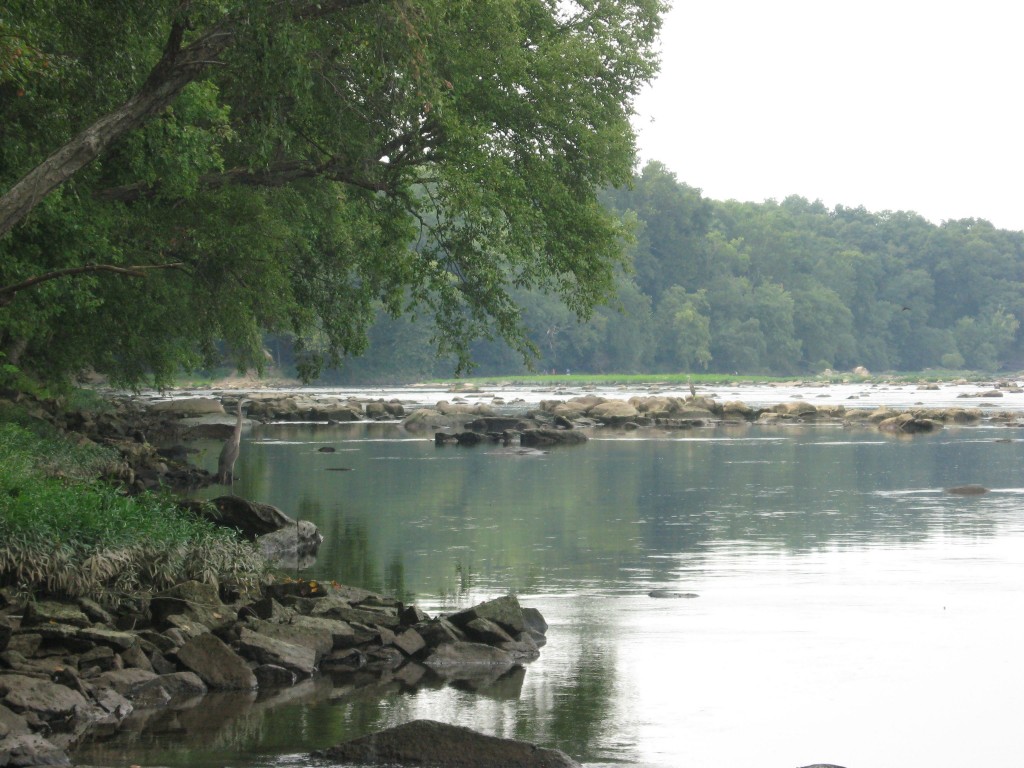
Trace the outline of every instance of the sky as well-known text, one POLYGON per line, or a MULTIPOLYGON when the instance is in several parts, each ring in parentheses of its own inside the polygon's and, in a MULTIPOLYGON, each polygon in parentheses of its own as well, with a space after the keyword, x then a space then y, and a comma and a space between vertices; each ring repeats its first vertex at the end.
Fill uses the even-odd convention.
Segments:
POLYGON ((863 206, 870 211, 913 211, 936 223, 969 217, 985 219, 1000 228, 1024 231, 1024 4, 1006 0, 935 0, 674 0, 662 30, 660 75, 636 102, 640 161, 660 160, 682 181, 716 200, 760 201, 798 195, 827 205, 863 206))

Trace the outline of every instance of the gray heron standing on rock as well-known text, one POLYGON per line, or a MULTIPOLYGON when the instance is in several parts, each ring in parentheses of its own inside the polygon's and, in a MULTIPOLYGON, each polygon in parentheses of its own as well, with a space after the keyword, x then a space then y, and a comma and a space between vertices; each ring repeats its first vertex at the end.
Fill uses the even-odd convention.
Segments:
POLYGON ((221 451, 218 461, 218 469, 217 482, 224 485, 233 485, 233 469, 239 453, 240 438, 244 414, 243 410, 244 400, 240 399, 237 405, 237 420, 232 435, 225 443, 221 451))

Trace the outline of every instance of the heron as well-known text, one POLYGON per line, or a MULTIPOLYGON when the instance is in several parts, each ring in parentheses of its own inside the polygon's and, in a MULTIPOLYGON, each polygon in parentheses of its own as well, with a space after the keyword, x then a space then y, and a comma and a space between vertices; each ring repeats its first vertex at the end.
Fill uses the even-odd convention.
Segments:
POLYGON ((231 437, 225 442, 218 459, 218 471, 217 482, 224 485, 233 485, 233 469, 239 453, 240 438, 244 414, 243 410, 244 400, 240 399, 237 405, 237 420, 231 437))

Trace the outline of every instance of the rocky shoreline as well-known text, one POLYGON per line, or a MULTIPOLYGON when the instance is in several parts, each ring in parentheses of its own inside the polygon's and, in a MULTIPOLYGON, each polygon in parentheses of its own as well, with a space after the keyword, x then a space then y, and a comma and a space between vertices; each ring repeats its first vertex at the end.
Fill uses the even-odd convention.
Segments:
POLYGON ((410 689, 437 680, 483 685, 538 657, 548 625, 537 610, 522 607, 515 596, 500 597, 443 617, 429 617, 416 607, 362 589, 300 580, 265 584, 259 596, 239 597, 229 587, 190 582, 140 601, 133 610, 114 615, 93 601, 25 600, 8 587, 0 591, 0 766, 70 765, 69 752, 85 734, 100 728, 109 734, 137 711, 172 707, 212 691, 257 691, 262 696, 316 677, 329 677, 334 685, 360 686, 394 681, 410 689))

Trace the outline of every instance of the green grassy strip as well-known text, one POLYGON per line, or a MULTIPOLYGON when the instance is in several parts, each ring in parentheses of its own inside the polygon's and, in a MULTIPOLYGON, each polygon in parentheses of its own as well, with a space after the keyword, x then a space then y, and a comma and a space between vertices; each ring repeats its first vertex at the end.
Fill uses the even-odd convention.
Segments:
POLYGON ((130 497, 104 483, 86 480, 112 461, 111 452, 95 446, 76 446, 60 438, 40 436, 19 425, 0 423, 0 582, 30 593, 88 596, 110 603, 192 579, 210 582, 225 579, 254 584, 266 567, 256 548, 233 533, 179 509, 170 496, 147 494, 130 497))

